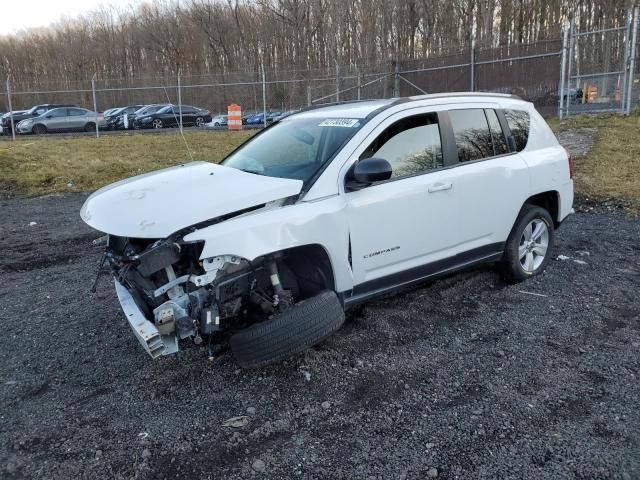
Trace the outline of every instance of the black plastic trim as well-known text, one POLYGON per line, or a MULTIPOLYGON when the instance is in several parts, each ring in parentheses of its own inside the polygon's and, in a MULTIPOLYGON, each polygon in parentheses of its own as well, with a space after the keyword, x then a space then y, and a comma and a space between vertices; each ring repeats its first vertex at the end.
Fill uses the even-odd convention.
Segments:
POLYGON ((472 265, 500 260, 503 254, 505 242, 498 242, 467 251, 448 258, 416 267, 380 278, 368 281, 355 286, 352 291, 338 293, 345 307, 351 306, 365 301, 379 295, 390 293, 420 282, 437 278, 466 268, 472 265))

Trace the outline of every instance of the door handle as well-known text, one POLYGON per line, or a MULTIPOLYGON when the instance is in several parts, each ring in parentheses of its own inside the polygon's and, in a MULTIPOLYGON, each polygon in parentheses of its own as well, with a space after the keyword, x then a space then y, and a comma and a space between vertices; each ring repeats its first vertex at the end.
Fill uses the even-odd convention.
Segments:
POLYGON ((452 183, 448 182, 439 182, 434 184, 433 184, 428 187, 428 192, 431 193, 448 190, 452 189, 452 183))

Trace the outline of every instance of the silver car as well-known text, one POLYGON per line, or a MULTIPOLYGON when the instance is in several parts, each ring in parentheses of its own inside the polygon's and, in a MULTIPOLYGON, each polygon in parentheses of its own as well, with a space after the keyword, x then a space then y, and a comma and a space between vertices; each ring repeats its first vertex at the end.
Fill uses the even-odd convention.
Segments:
POLYGON ((78 131, 84 130, 88 132, 95 131, 96 123, 100 129, 106 126, 104 114, 77 107, 65 107, 50 110, 39 116, 21 121, 17 126, 17 131, 23 134, 27 133, 44 134, 49 132, 78 131))

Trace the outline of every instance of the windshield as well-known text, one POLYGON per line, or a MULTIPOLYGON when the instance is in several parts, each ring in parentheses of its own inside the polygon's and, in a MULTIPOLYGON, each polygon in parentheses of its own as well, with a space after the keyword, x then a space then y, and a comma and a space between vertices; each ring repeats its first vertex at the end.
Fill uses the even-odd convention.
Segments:
POLYGON ((293 117, 282 121, 263 131, 226 158, 221 164, 248 172, 267 176, 302 180, 306 184, 362 125, 362 119, 336 118, 299 118, 293 117))

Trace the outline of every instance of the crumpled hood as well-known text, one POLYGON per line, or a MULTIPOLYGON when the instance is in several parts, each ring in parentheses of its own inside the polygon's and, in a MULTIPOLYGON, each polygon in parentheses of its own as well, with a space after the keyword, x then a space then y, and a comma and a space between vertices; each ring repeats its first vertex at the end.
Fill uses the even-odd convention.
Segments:
POLYGON ((227 214, 297 194, 302 190, 303 181, 262 176, 227 167, 206 162, 193 162, 126 179, 104 187, 92 194, 85 202, 80 213, 83 220, 92 228, 112 235, 139 238, 164 238, 183 228, 227 214))

